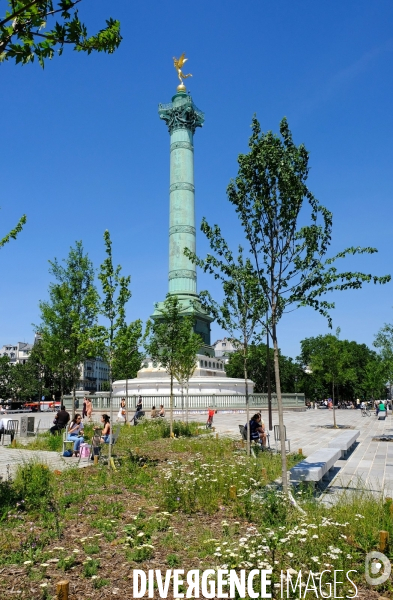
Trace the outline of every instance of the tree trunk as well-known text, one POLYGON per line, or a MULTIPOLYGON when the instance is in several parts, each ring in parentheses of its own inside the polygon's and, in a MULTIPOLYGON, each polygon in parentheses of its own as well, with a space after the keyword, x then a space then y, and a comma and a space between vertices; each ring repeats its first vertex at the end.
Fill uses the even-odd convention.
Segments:
POLYGON ((108 459, 108 464, 110 469, 111 465, 112 450, 113 428, 113 413, 112 392, 112 373, 110 370, 110 380, 109 382, 110 386, 109 395, 110 417, 110 436, 109 440, 108 459))
POLYGON ((189 381, 187 381, 186 388, 186 422, 188 425, 189 415, 189 381))
POLYGON ((173 375, 171 372, 170 377, 170 436, 173 437, 173 375))
MULTIPOLYGON (((266 329, 266 334, 267 356, 267 389, 268 409, 269 431, 272 431, 273 428, 272 417, 271 390, 271 378, 270 359, 269 336, 269 331, 267 326, 266 329)), ((266 323, 268 323, 268 312, 266 318, 266 323)))
POLYGON ((73 391, 73 399, 72 416, 72 420, 74 420, 75 416, 76 409, 75 405, 76 401, 76 386, 74 382, 72 393, 73 391))
POLYGON ((333 395, 332 393, 333 399, 332 397, 333 405, 333 414, 334 428, 337 428, 336 420, 335 407, 335 403, 334 386, 334 376, 333 378, 333 395))
POLYGON ((247 344, 245 341, 244 346, 243 354, 244 360, 244 371, 245 385, 246 407, 246 411, 247 433, 247 455, 250 456, 250 420, 249 403, 248 382, 247 359, 247 344))
POLYGON ((125 422, 127 425, 128 421, 128 376, 126 379, 126 408, 125 406, 126 414, 125 422))
POLYGON ((287 462, 286 454, 285 435, 282 400, 281 393, 279 362, 279 357, 278 344, 276 332, 276 326, 273 321, 273 335, 274 361, 274 365, 276 389, 278 409, 279 428, 281 444, 281 454, 282 476, 283 491, 285 495, 288 495, 288 485, 287 462))

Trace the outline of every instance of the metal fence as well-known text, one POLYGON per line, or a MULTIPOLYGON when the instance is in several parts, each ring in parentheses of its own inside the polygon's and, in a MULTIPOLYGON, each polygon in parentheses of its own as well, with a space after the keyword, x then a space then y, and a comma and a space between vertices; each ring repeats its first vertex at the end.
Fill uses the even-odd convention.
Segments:
MULTIPOLYGON (((244 409, 246 406, 246 399, 245 395, 224 394, 199 394, 201 395, 188 395, 188 406, 189 410, 202 410, 206 409, 210 406, 219 410, 244 409)), ((167 395, 142 395, 143 409, 148 410, 154 406, 158 409, 162 403, 165 409, 170 409, 170 397, 167 395)), ((282 399, 284 408, 305 408, 305 398, 303 393, 293 394, 282 394, 282 399)), ((102 411, 110 409, 110 400, 109 395, 90 395, 89 397, 92 401, 93 409, 102 411)), ((268 404, 267 394, 249 394, 249 400, 250 408, 267 408, 268 404)), ((187 395, 176 394, 174 397, 174 408, 180 410, 186 409, 187 404, 187 395)), ((132 411, 136 407, 139 395, 128 395, 127 400, 128 411, 132 411)), ((120 404, 121 398, 125 396, 112 396, 112 411, 120 410, 120 404)), ((72 409, 72 396, 64 396, 64 404, 67 409, 72 409)), ((272 394, 272 408, 277 410, 277 398, 275 394, 272 394)), ((82 411, 83 398, 78 397, 79 405, 78 411, 82 411)))

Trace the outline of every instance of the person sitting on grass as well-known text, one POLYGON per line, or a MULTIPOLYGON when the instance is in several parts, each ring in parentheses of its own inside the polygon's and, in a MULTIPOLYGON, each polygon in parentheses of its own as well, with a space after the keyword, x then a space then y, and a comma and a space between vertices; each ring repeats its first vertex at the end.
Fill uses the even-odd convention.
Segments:
POLYGON ((80 414, 75 414, 74 418, 71 423, 68 430, 67 441, 74 441, 74 456, 79 456, 79 451, 80 445, 84 442, 83 431, 83 425, 82 418, 80 414))
POLYGON ((161 403, 159 413, 159 417, 160 417, 164 418, 165 416, 165 411, 163 403, 162 405, 161 403))
POLYGON ((158 413, 158 412, 155 406, 153 406, 151 410, 151 415, 150 413, 151 418, 155 418, 159 416, 158 413))
MULTIPOLYGON (((266 435, 263 422, 259 413, 257 413, 250 419, 250 441, 257 441, 261 443, 263 447, 266 447, 266 435)), ((247 434, 247 423, 245 426, 245 431, 247 434)))
POLYGON ((101 417, 101 421, 104 425, 101 436, 101 441, 104 443, 110 443, 111 431, 110 422, 110 418, 107 414, 103 414, 101 417))

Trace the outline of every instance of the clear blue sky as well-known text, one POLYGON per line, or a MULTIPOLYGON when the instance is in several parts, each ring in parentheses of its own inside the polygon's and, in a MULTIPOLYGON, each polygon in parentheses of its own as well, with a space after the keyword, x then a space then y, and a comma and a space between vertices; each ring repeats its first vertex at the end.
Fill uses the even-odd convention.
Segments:
MULTIPOLYGON (((187 81, 196 105, 206 113, 205 125, 195 135, 196 212, 198 229, 202 216, 220 225, 224 234, 234 245, 240 242, 235 214, 226 198, 226 186, 237 171, 237 154, 246 151, 252 115, 256 112, 263 129, 277 131, 280 120, 285 114, 297 143, 304 142, 311 154, 310 189, 334 214, 333 252, 351 245, 377 246, 379 254, 350 262, 347 266, 380 275, 392 272, 392 112, 393 4, 390 0, 301 1, 227 0, 184 3, 83 0, 79 13, 91 31, 100 28, 108 16, 121 19, 123 42, 114 55, 85 55, 68 50, 41 69, 38 64, 22 67, 7 63, 0 67, 2 96, 0 234, 5 234, 24 212, 29 218, 22 235, 0 251, 0 344, 33 339, 32 323, 39 323, 38 301, 46 298, 49 281, 48 259, 66 257, 70 246, 80 238, 97 267, 104 258, 103 231, 111 230, 115 260, 132 279, 132 297, 128 309, 128 319, 148 318, 156 301, 163 300, 167 291, 169 180, 169 135, 157 112, 158 102, 169 102, 178 84, 171 59, 186 50, 193 78, 187 81)), ((341 337, 369 344, 384 322, 393 322, 393 283, 335 296, 334 327, 341 326, 341 337)), ((306 308, 285 317, 280 326, 279 341, 284 353, 296 357, 301 339, 329 331, 324 320, 306 308)), ((199 276, 198 289, 208 288, 218 297, 219 291, 209 276, 199 276)), ((197 239, 198 251, 202 256, 208 249, 200 231, 197 239)), ((223 333, 213 324, 213 341, 223 333)))

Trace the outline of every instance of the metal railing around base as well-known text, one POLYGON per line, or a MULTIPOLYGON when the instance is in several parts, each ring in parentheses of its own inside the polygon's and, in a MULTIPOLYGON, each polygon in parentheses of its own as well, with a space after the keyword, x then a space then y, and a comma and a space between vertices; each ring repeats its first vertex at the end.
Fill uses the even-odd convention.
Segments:
MULTIPOLYGON (((178 410, 184 410, 188 406, 189 411, 196 410, 205 410, 210 406, 218 410, 240 410, 246 408, 246 399, 245 395, 225 394, 213 394, 187 395, 176 394, 174 397, 174 408, 178 410)), ((154 406, 158 409, 162 403, 167 411, 170 407, 170 397, 167 395, 141 395, 144 410, 149 410, 154 406)), ((292 409, 296 408, 300 409, 305 407, 305 399, 304 394, 282 394, 283 408, 292 409)), ((249 403, 250 409, 267 409, 268 405, 267 394, 249 394, 249 403)), ((110 400, 109 396, 100 394, 99 396, 91 395, 89 397, 92 401, 93 409, 101 411, 110 410, 110 400)), ((127 400, 128 411, 134 411, 138 401, 139 395, 138 394, 128 395, 127 400)), ((120 402, 125 396, 112 396, 112 411, 120 411, 120 402)), ((72 409, 72 396, 64 396, 64 402, 66 409, 72 409)), ((277 409, 277 398, 275 394, 272 394, 272 406, 273 410, 277 409)), ((83 399, 79 398, 79 405, 78 412, 82 412, 83 399)))

